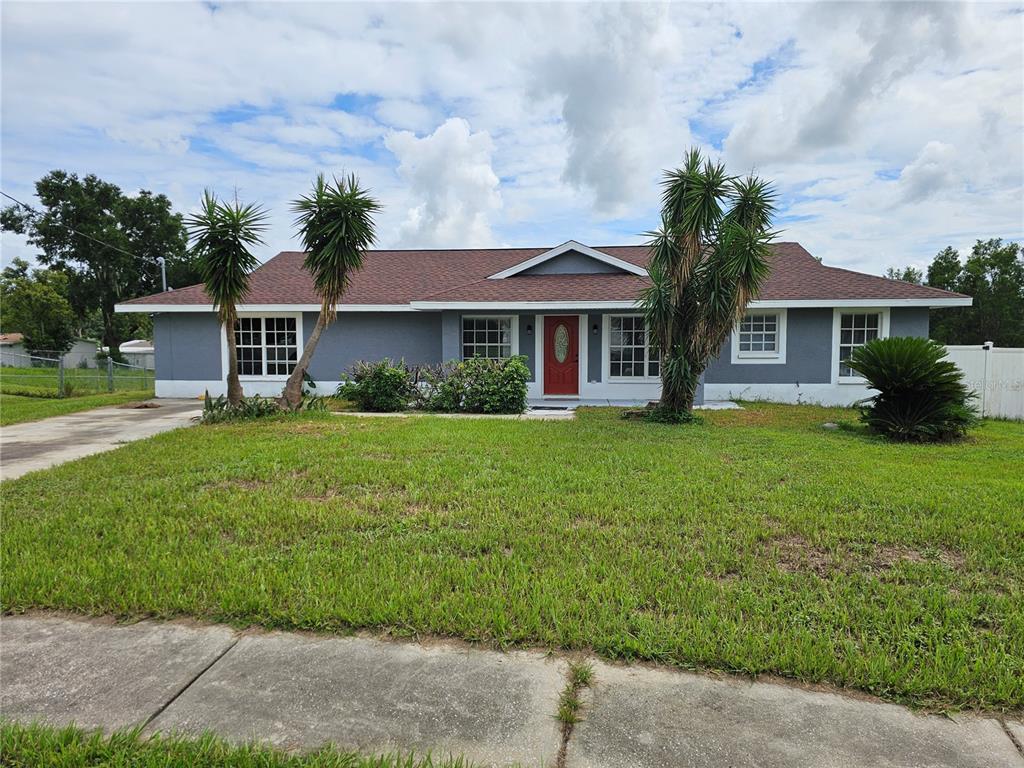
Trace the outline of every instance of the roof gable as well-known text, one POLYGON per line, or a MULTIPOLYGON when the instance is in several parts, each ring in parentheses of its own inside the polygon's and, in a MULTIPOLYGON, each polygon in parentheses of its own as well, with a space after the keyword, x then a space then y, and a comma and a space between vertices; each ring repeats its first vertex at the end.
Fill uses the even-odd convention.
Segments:
POLYGON ((609 270, 592 269, 587 272, 544 271, 542 265, 567 256, 575 253, 574 263, 579 264, 579 257, 589 258, 600 264, 614 268, 612 272, 619 272, 641 276, 646 276, 646 268, 575 241, 571 240, 511 266, 497 273, 489 275, 489 279, 503 279, 520 274, 591 274, 597 272, 608 272, 609 270))

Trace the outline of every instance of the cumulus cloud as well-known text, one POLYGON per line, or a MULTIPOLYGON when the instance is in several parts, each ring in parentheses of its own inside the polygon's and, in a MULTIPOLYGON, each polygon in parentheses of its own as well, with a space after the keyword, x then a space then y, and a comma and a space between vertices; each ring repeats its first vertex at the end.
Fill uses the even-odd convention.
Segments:
POLYGON ((493 237, 489 216, 502 206, 498 178, 491 165, 493 144, 488 132, 473 133, 465 119, 454 118, 446 121, 428 136, 421 138, 408 131, 391 133, 385 140, 385 145, 399 161, 397 173, 407 184, 412 204, 405 219, 399 227, 398 244, 409 247, 471 247, 493 245, 493 237))
MULTIPOLYGON (((385 205, 380 221, 381 245, 551 244, 572 237, 595 243, 634 242, 657 222, 659 171, 677 163, 690 142, 720 154, 734 171, 755 170, 775 181, 781 193, 779 226, 828 262, 877 271, 893 264, 926 259, 943 245, 992 236, 1023 237, 1024 17, 1018 6, 995 4, 572 4, 76 3, 61 5, 9 2, 1 4, 2 189, 27 200, 34 181, 53 168, 100 175, 130 190, 165 191, 180 210, 191 209, 206 186, 267 204, 275 214, 263 258, 295 244, 287 202, 306 190, 315 173, 355 171, 385 205)), ((5 233, 2 259, 32 253, 5 233)))
POLYGON ((904 200, 915 202, 930 197, 953 183, 957 177, 956 167, 956 151, 954 146, 937 141, 930 141, 922 149, 916 158, 902 169, 899 178, 899 184, 903 191, 904 200))
MULTIPOLYGON (((570 144, 562 179, 593 194, 595 209, 602 214, 619 214, 649 188, 655 146, 667 133, 667 115, 659 94, 658 63, 665 53, 661 33, 667 22, 665 8, 637 5, 611 11, 602 7, 593 11, 597 19, 589 39, 582 40, 578 50, 556 50, 538 62, 534 75, 536 93, 541 97, 554 97, 561 101, 561 115, 570 144)), ((689 140, 688 126, 683 120, 674 129, 674 139, 684 146, 689 140)))

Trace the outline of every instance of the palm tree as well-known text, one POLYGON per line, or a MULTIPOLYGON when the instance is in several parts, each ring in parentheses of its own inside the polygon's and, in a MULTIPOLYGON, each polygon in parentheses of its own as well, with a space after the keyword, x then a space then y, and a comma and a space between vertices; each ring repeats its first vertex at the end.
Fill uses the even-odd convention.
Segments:
POLYGON ((704 159, 696 147, 689 152, 682 167, 663 174, 662 227, 650 234, 652 254, 648 270, 653 284, 644 290, 640 301, 652 339, 661 354, 662 395, 653 417, 671 421, 689 420, 701 376, 710 360, 717 354, 734 323, 741 318, 749 301, 755 298, 769 271, 770 243, 776 234, 770 231, 775 195, 769 184, 755 176, 740 178, 727 175, 724 165, 704 159))
POLYGON ((224 329, 228 350, 227 395, 230 403, 235 406, 241 401, 243 394, 238 374, 235 329, 237 317, 237 305, 242 302, 249 289, 249 275, 259 262, 249 248, 263 243, 261 236, 266 228, 267 212, 261 207, 251 204, 243 206, 236 200, 232 203, 219 201, 208 189, 204 194, 199 213, 187 217, 186 224, 191 242, 191 253, 198 257, 199 270, 207 293, 212 300, 224 329))
POLYGON ((329 183, 319 173, 310 194, 295 201, 292 207, 306 253, 304 265, 313 277, 314 288, 322 302, 316 325, 305 344, 302 354, 284 389, 283 399, 288 407, 295 408, 301 403, 303 382, 312 357, 324 328, 335 319, 337 306, 350 281, 351 274, 362 267, 364 251, 373 245, 376 236, 373 216, 382 206, 361 187, 355 174, 329 183))

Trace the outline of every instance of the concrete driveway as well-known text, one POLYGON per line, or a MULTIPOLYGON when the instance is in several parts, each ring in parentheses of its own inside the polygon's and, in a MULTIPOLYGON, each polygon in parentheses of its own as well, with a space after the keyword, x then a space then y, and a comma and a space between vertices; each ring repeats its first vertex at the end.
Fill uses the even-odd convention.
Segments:
POLYGON ((99 408, 0 428, 0 480, 13 479, 31 471, 42 469, 93 454, 111 450, 125 443, 150 437, 159 433, 194 423, 192 418, 201 415, 202 404, 196 400, 159 399, 146 402, 147 408, 137 404, 99 408))

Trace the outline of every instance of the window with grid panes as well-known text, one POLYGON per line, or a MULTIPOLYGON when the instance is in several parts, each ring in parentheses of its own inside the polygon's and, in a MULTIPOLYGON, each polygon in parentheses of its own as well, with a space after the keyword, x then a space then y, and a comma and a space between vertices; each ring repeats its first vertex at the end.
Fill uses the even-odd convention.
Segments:
POLYGON ((609 377, 636 378, 658 377, 660 373, 660 357, 656 348, 652 346, 647 334, 643 317, 634 315, 609 317, 609 377))
POLYGON ((881 313, 842 313, 840 317, 839 360, 839 377, 856 377, 860 375, 846 364, 854 349, 865 344, 870 341, 879 337, 882 324, 881 313))
POLYGON ((238 360, 237 369, 240 376, 287 376, 295 369, 298 357, 297 317, 242 317, 237 320, 235 326, 235 336, 238 360))
POLYGON ((779 316, 775 313, 745 314, 740 323, 737 335, 738 353, 739 357, 774 357, 779 355, 779 316))
POLYGON ((512 317, 464 317, 462 331, 462 351, 463 359, 477 357, 498 360, 512 357, 512 317))

